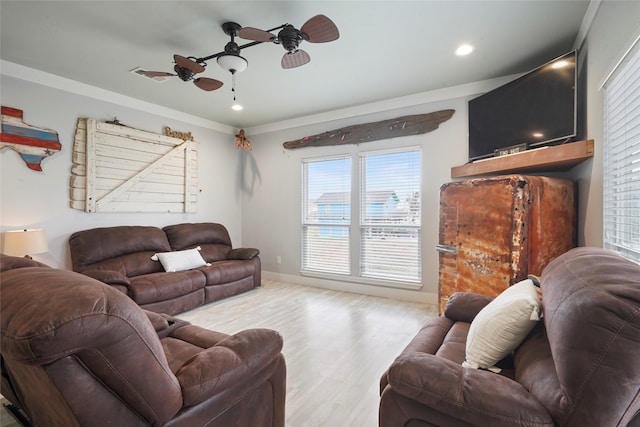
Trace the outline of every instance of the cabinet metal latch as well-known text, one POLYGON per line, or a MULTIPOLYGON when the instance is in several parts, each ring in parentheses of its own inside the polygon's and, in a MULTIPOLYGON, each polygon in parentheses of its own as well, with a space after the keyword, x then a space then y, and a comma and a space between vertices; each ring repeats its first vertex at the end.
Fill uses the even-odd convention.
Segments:
POLYGON ((455 246, 445 245, 441 245, 439 244, 435 246, 436 251, 444 253, 453 254, 457 254, 457 247, 455 246))

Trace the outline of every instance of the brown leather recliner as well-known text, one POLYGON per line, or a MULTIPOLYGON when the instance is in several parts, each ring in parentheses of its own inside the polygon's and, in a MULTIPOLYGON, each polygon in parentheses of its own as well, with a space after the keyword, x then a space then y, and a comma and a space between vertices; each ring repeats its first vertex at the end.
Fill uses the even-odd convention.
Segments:
POLYGON ((26 413, 35 426, 55 427, 92 426, 234 426, 261 427, 284 426, 286 366, 281 350, 283 344, 281 336, 274 330, 252 329, 229 335, 204 329, 172 317, 142 310, 122 292, 82 274, 47 267, 33 261, 0 255, 1 317, 2 394, 26 413))
POLYGON ((468 293, 455 294, 448 302, 443 316, 428 321, 382 377, 379 422, 381 427, 454 427, 480 426, 485 427, 589 427, 640 426, 640 266, 607 250, 581 247, 573 249, 557 258, 546 267, 540 279, 544 317, 508 360, 503 360, 501 374, 463 367, 467 335, 473 318, 492 298, 468 293))

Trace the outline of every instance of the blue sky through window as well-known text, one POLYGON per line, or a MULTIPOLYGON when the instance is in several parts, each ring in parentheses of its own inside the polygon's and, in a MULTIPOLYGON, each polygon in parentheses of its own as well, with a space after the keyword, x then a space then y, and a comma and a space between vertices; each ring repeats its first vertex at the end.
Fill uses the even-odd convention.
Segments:
MULTIPOLYGON (((420 151, 408 151, 398 153, 371 155, 366 156, 367 177, 384 177, 384 179, 367 179, 367 191, 376 191, 389 190, 396 191, 401 200, 406 199, 409 191, 419 191, 419 178, 415 188, 409 188, 408 183, 413 182, 420 169, 420 151)), ((350 158, 343 158, 339 159, 329 160, 308 163, 308 196, 310 200, 315 200, 323 194, 329 192, 349 192, 351 184, 350 171, 350 158)))
POLYGON ((330 192, 350 192, 350 158, 338 159, 314 162, 308 163, 307 168, 308 190, 307 196, 311 200, 315 200, 325 193, 330 192))
POLYGON ((420 177, 420 151, 406 151, 408 152, 374 155, 369 155, 365 157, 366 164, 366 192, 389 190, 395 192, 401 202, 408 200, 413 192, 419 191, 420 177))

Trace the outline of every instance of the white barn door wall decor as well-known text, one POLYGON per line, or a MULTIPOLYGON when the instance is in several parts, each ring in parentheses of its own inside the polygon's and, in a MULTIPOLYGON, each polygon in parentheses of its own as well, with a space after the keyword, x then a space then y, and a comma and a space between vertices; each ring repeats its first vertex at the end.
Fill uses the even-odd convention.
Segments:
POLYGON ((124 126, 101 122, 91 119, 79 118, 74 141, 72 173, 70 183, 70 207, 88 212, 196 212, 197 202, 197 174, 198 170, 197 145, 195 141, 185 140, 157 134, 124 126))

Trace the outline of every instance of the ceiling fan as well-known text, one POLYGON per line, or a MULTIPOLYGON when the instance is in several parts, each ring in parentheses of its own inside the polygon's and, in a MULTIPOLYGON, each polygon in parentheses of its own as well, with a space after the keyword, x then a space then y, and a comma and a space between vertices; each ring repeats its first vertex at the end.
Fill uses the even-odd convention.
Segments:
POLYGON ((266 42, 282 45, 286 51, 281 60, 281 68, 288 69, 299 67, 311 61, 308 53, 299 48, 300 42, 323 43, 333 41, 339 38, 339 31, 335 24, 327 17, 323 15, 316 15, 305 22, 299 30, 289 24, 284 24, 266 31, 250 27, 243 28, 239 24, 232 22, 227 22, 222 25, 222 30, 232 39, 225 46, 224 51, 200 58, 174 55, 174 73, 158 71, 139 70, 138 73, 151 78, 170 76, 177 76, 184 81, 193 81, 196 86, 205 91, 212 91, 221 87, 223 83, 217 79, 195 76, 204 71, 208 61, 215 58, 220 66, 233 75, 246 69, 248 65, 247 60, 240 55, 240 50, 266 42), (236 36, 253 42, 239 46, 235 41, 236 36), (276 36, 271 33, 279 30, 276 36))
POLYGON ((287 52, 283 56, 281 62, 282 68, 287 69, 298 67, 307 63, 311 60, 307 52, 298 48, 299 44, 304 40, 314 43, 323 43, 333 41, 339 38, 339 31, 335 24, 327 17, 323 15, 316 15, 304 23, 300 31, 288 23, 270 30, 264 31, 256 28, 246 27, 239 30, 238 36, 244 39, 253 40, 259 42, 272 42, 276 44, 281 44, 287 52), (276 30, 280 30, 276 36, 270 33, 276 30))

